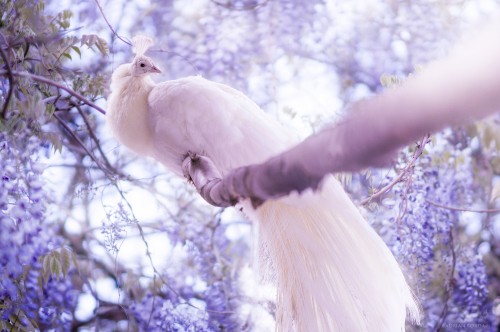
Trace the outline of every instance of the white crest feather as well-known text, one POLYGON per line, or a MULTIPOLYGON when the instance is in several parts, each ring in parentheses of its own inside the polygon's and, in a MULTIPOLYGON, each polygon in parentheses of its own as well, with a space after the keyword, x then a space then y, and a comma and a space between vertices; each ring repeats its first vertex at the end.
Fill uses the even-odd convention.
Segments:
POLYGON ((149 48, 154 44, 154 40, 150 37, 142 35, 137 35, 139 36, 135 36, 132 40, 133 49, 134 53, 138 56, 140 55, 144 55, 149 48))

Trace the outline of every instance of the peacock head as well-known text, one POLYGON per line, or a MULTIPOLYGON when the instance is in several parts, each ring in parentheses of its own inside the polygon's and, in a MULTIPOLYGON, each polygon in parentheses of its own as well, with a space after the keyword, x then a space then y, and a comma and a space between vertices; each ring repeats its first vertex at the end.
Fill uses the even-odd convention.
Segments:
POLYGON ((155 73, 161 73, 161 70, 157 67, 155 65, 152 59, 146 56, 142 55, 139 55, 134 58, 133 64, 132 62, 131 72, 132 76, 141 76, 150 74, 155 73))

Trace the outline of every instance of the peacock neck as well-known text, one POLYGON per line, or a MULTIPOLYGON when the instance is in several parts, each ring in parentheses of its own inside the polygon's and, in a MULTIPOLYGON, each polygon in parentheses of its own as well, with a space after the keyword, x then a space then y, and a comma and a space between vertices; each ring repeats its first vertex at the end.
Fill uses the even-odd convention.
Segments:
POLYGON ((151 130, 148 123, 148 97, 155 84, 149 77, 138 77, 128 76, 122 78, 115 86, 116 90, 112 92, 115 95, 110 98, 110 101, 113 111, 109 116, 112 129, 115 135, 121 143, 140 155, 151 155, 152 147, 152 143, 151 130))

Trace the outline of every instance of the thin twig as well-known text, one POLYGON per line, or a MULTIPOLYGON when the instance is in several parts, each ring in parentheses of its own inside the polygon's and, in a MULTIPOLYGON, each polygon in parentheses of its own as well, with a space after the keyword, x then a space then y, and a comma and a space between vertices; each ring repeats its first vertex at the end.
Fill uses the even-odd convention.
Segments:
POLYGON ((81 140, 71 129, 55 112, 53 115, 58 121, 66 130, 78 143, 85 151, 89 156, 106 175, 109 172, 93 154, 85 145, 81 140))
POLYGON ((18 321, 19 317, 19 316, 21 312, 21 310, 19 309, 15 317, 15 319, 13 323, 12 324, 12 328, 11 326, 10 332, 12 332, 14 330, 14 326, 15 328, 18 321))
POLYGON ((102 8, 98 0, 95 0, 96 3, 103 18, 110 29, 115 36, 122 41, 127 44, 131 46, 132 46, 131 42, 126 40, 119 35, 118 34, 111 25, 104 13, 102 8))
MULTIPOLYGON (((123 199, 129 210, 136 226, 139 231, 142 242, 146 245, 146 255, 154 272, 153 278, 153 282, 156 282, 156 275, 164 285, 181 300, 182 296, 168 283, 160 273, 154 264, 151 254, 149 245, 146 239, 146 235, 141 224, 139 222, 134 213, 132 206, 123 193, 116 182, 113 184, 117 190, 122 199, 123 199)), ((186 305, 198 310, 204 310, 184 300, 180 301, 178 305, 186 305)), ((230 314, 235 313, 230 311, 220 311, 205 309, 205 310, 213 313, 222 314, 230 314)))
POLYGON ((401 225, 401 221, 404 216, 406 213, 408 206, 408 193, 410 189, 413 182, 412 179, 413 172, 413 168, 410 168, 408 172, 408 176, 405 182, 405 183, 402 195, 402 201, 401 201, 398 213, 396 220, 396 224, 399 226, 401 225))
POLYGON ((456 207, 444 205, 428 199, 425 199, 426 202, 432 205, 437 207, 454 211, 466 212, 483 213, 499 213, 500 209, 476 209, 466 208, 456 207))
POLYGON ((448 312, 448 302, 450 298, 455 284, 454 275, 456 267, 456 254, 454 246, 453 227, 450 227, 449 232, 450 240, 450 244, 452 256, 452 264, 449 278, 448 283, 446 289, 446 293, 444 302, 444 306, 439 318, 434 328, 434 331, 439 332, 441 329, 446 319, 448 312))
MULTIPOLYGON (((95 0, 96 3, 102 16, 109 28, 113 34, 114 35, 123 42, 131 46, 133 44, 129 41, 120 36, 112 26, 108 20, 99 2, 99 0, 95 0)), ((195 70, 196 74, 200 74, 199 70, 193 62, 192 62, 186 57, 176 52, 166 50, 159 48, 161 49, 152 49, 149 51, 154 52, 162 52, 171 54, 179 57, 185 61, 195 70)))
MULTIPOLYGON (((54 86, 65 91, 74 97, 80 100, 84 103, 90 106, 98 111, 103 114, 106 114, 106 111, 79 93, 59 83, 44 77, 26 72, 12 71, 11 70, 11 74, 15 76, 27 77, 27 78, 54 86)), ((4 70, 0 70, 0 75, 8 75, 8 71, 4 70)))
POLYGON ((244 4, 239 6, 232 4, 232 1, 228 1, 225 3, 220 2, 215 0, 211 0, 211 2, 220 7, 222 7, 230 10, 241 11, 247 11, 254 10, 261 7, 266 6, 269 1, 270 0, 265 0, 260 3, 256 2, 253 4, 244 4))
POLYGON ((78 164, 49 164, 51 165, 47 165, 46 168, 75 168, 92 169, 100 169, 99 167, 93 166, 89 166, 78 164))
POLYGON ((429 138, 429 135, 426 135, 419 144, 417 149, 414 153, 410 161, 396 178, 384 187, 365 199, 360 202, 361 205, 364 205, 378 198, 387 192, 403 179, 403 178, 415 164, 417 160, 421 155, 429 138))
POLYGON ((173 51, 169 51, 162 48, 158 48, 160 49, 151 49, 148 51, 153 52, 159 52, 171 54, 179 57, 191 66, 194 70, 197 75, 201 75, 201 71, 198 68, 193 62, 183 55, 173 51))
POLYGON ((145 233, 139 221, 136 217, 134 212, 132 206, 125 196, 125 195, 116 182, 116 181, 112 182, 113 186, 117 189, 118 193, 123 200, 127 206, 132 216, 134 223, 139 231, 142 240, 146 248, 146 255, 154 272, 165 285, 175 294, 180 297, 180 296, 173 287, 170 286, 163 278, 159 272, 154 264, 149 247, 149 245, 145 237, 145 233))
MULTIPOLYGON (((113 182, 113 184, 117 190, 122 199, 123 199, 129 210, 136 226, 139 231, 141 239, 144 244, 146 248, 146 255, 154 272, 153 279, 154 284, 157 276, 164 285, 173 293, 180 299, 182 298, 180 294, 165 280, 154 264, 153 261, 150 249, 149 244, 146 239, 146 235, 141 225, 135 215, 132 206, 125 196, 122 190, 121 190, 116 182, 113 182)), ((180 301, 179 305, 183 304, 189 306, 198 310, 203 310, 192 304, 187 301, 180 301)), ((148 324, 151 322, 148 320, 148 324)), ((218 312, 221 313, 226 313, 224 312, 218 312)))
POLYGON ((90 121, 85 113, 79 105, 74 105, 77 109, 82 118, 83 119, 86 126, 89 134, 92 139, 95 143, 97 147, 97 148, 106 164, 108 169, 111 169, 114 173, 118 173, 118 169, 117 171, 111 164, 109 160, 106 155, 102 149, 101 145, 90 123, 90 121))

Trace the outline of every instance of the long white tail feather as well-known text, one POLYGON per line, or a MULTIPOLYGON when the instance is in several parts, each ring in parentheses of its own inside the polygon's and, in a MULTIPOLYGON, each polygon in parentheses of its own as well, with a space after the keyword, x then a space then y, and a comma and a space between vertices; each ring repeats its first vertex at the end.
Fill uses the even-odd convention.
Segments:
POLYGON ((319 193, 306 193, 302 195, 268 202, 250 214, 258 223, 258 240, 260 263, 264 279, 275 281, 278 293, 276 320, 276 331, 405 331, 406 309, 412 322, 419 322, 419 308, 394 257, 381 239, 364 219, 336 180, 330 176, 319 193))

